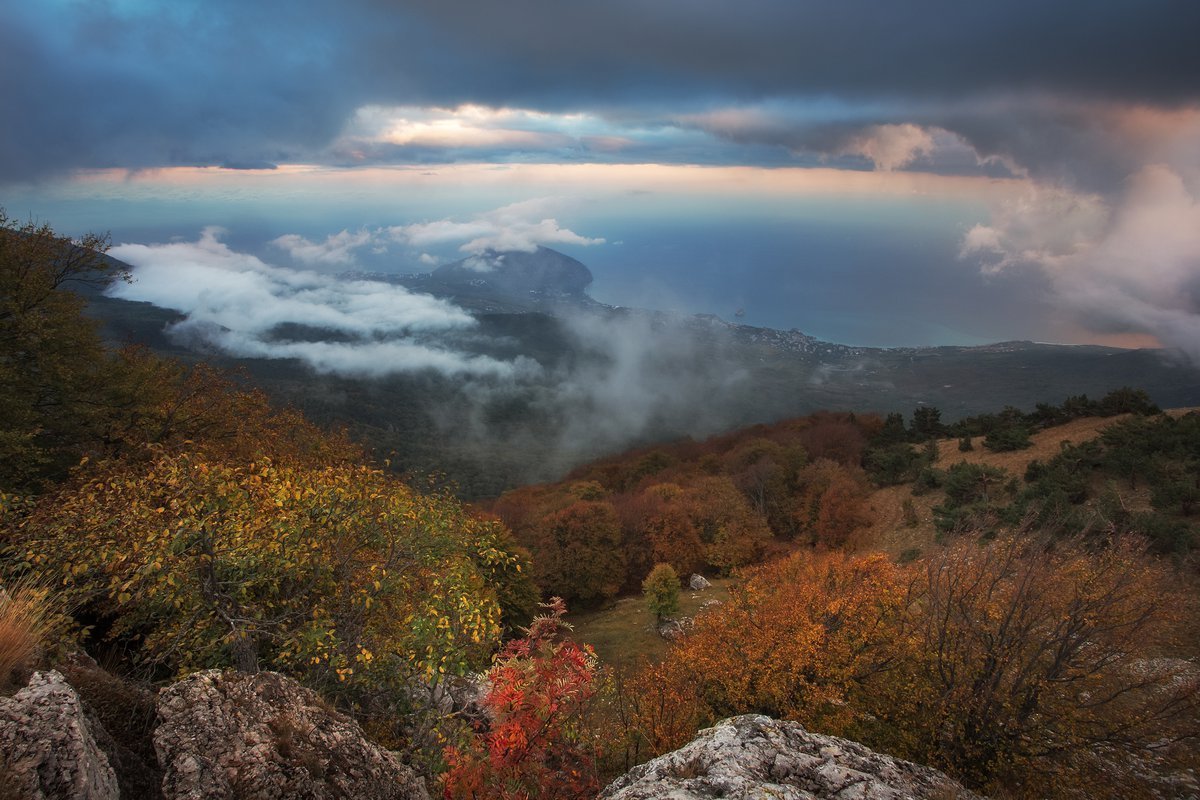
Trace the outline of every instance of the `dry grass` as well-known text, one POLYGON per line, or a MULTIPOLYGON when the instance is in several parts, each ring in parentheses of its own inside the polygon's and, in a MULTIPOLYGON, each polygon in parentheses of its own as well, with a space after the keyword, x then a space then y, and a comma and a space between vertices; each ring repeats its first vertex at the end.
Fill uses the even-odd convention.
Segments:
MULTIPOLYGON (((940 470, 962 461, 1004 468, 1017 477, 1023 475, 1029 463, 1034 460, 1046 461, 1058 454, 1063 443, 1078 444, 1098 437, 1105 428, 1128 418, 1128 414, 1109 417, 1088 417, 1075 420, 1035 433, 1031 437, 1032 446, 1022 450, 1006 452, 992 452, 983 446, 984 436, 974 437, 972 441, 974 447, 973 451, 961 452, 958 448, 958 438, 944 439, 938 442, 939 456, 936 465, 940 470)), ((1169 416, 1178 417, 1198 409, 1192 408, 1179 408, 1165 411, 1169 416)))
POLYGON ((1077 444, 1096 438, 1104 429, 1117 422, 1126 419, 1129 414, 1103 418, 1082 418, 1035 433, 1031 436, 1032 446, 1021 450, 1005 452, 992 452, 982 445, 985 437, 981 436, 973 438, 974 450, 966 452, 958 451, 958 439, 945 439, 938 442, 939 456, 936 466, 942 469, 961 462, 999 467, 1018 477, 1023 475, 1029 463, 1034 460, 1047 461, 1059 453, 1063 443, 1077 444))
MULTIPOLYGON (((896 558, 906 551, 913 550, 928 552, 937 546, 937 531, 933 521, 932 508, 942 502, 943 496, 939 490, 916 498, 911 495, 912 483, 875 490, 867 501, 873 522, 863 534, 864 541, 872 543, 867 548, 877 548, 896 558), (914 526, 905 521, 904 501, 910 501, 917 520, 914 526)), ((973 451, 961 452, 957 437, 937 441, 939 453, 935 466, 942 470, 961 462, 1004 468, 1011 476, 1020 479, 1032 460, 1047 461, 1059 453, 1063 443, 1078 444, 1098 437, 1105 428, 1127 418, 1129 414, 1103 418, 1092 417, 1079 419, 1035 433, 1031 437, 1032 446, 1019 451, 993 452, 983 446, 984 436, 973 437, 973 451)), ((1149 489, 1144 486, 1137 491, 1122 487, 1122 497, 1132 510, 1149 510, 1149 489)), ((1167 414, 1177 417, 1200 409, 1192 408, 1167 409, 1167 414)), ((1107 479, 1099 479, 1094 489, 1097 493, 1107 479)))
POLYGON ((13 687, 24 683, 26 675, 40 654, 47 635, 53 627, 54 617, 50 608, 48 588, 36 579, 27 577, 9 583, 0 589, 0 691, 7 692, 13 687))
POLYGON ((869 497, 867 505, 873 523, 861 534, 862 541, 871 543, 864 549, 884 551, 896 559, 907 550, 916 548, 924 552, 935 546, 937 541, 937 530, 934 524, 932 508, 943 500, 939 491, 921 496, 911 496, 912 484, 904 484, 875 490, 869 497), (905 518, 904 503, 910 501, 917 522, 910 526, 905 518))

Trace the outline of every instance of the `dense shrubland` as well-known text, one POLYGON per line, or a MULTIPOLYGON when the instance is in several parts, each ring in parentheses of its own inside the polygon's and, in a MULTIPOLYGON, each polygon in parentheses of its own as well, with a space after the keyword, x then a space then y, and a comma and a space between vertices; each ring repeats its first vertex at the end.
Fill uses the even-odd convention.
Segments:
POLYGON ((1138 796, 1169 765, 1197 766, 1198 690, 1194 518, 1200 506, 1200 415, 1166 416, 1134 389, 943 424, 937 408, 919 407, 911 417, 827 413, 634 452, 581 467, 559 483, 514 489, 478 513, 443 492, 415 490, 370 464, 360 448, 205 365, 184 366, 137 349, 106 350, 68 285, 114 277, 100 236, 75 243, 0 216, 0 577, 0 682, 11 683, 57 648, 86 647, 131 680, 159 681, 208 666, 283 670, 358 717, 372 735, 441 774, 447 797, 587 797, 609 776, 685 742, 699 728, 731 713, 764 712, 930 764, 997 795, 1138 796), (679 582, 694 571, 734 577, 729 602, 705 610, 663 660, 616 672, 570 639, 560 599, 535 619, 536 601, 553 595, 585 607, 644 590, 655 615, 673 615, 679 582), (1128 414, 1091 441, 1068 445, 1017 475, 983 461, 952 463, 936 440, 1006 453, 1045 428, 1080 417, 1128 414), (872 538, 872 499, 879 485, 904 494, 904 526, 921 526, 914 502, 927 502, 939 542, 890 559, 872 538), (445 703, 450 682, 486 668, 489 688, 471 725, 445 703))

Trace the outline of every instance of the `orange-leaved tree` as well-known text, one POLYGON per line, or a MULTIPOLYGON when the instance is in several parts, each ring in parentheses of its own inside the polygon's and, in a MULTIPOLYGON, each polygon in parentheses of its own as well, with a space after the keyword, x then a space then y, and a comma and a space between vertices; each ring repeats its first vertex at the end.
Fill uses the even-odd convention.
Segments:
POLYGON ((712 476, 694 480, 687 488, 685 499, 688 514, 697 530, 704 547, 705 563, 727 574, 736 568, 756 562, 761 556, 765 543, 770 539, 771 533, 764 518, 756 513, 727 476, 712 476))
POLYGON ((798 481, 801 490, 799 502, 795 505, 798 527, 818 545, 843 547, 856 545, 859 534, 872 521, 865 505, 869 493, 864 474, 857 468, 848 468, 827 459, 819 459, 799 472, 798 481))
MULTIPOLYGON (((907 641, 900 635, 909 603, 909 580, 902 569, 881 555, 855 557, 839 552, 799 554, 749 572, 743 584, 732 591, 728 602, 697 617, 693 629, 669 654, 661 667, 652 667, 653 681, 640 681, 660 701, 645 704, 653 713, 642 724, 652 731, 647 738, 658 740, 664 731, 654 716, 676 719, 695 717, 695 703, 701 703, 704 722, 751 711, 800 721, 824 731, 845 733, 855 721, 858 692, 868 680, 895 666, 907 641)), ((679 741, 656 742, 656 748, 681 745, 679 741)))
POLYGON ((547 515, 536 524, 531 535, 530 546, 534 554, 538 582, 543 592, 576 600, 585 605, 594 605, 616 595, 625 579, 625 558, 622 548, 622 533, 615 513, 609 502, 580 500, 557 512, 547 515))
POLYGON ((727 602, 698 616, 693 631, 639 679, 632 724, 652 753, 677 746, 692 734, 688 728, 734 714, 756 712, 793 719, 822 732, 848 736, 878 749, 943 768, 974 788, 1011 791, 1020 784, 1033 796, 1148 796, 1151 765, 1170 759, 1194 769, 1200 728, 1200 671, 1195 668, 1197 616, 1194 591, 1170 565, 1147 556, 1142 545, 1119 538, 1102 544, 1046 539, 1020 529, 986 541, 960 540, 923 561, 901 567, 880 554, 852 555, 839 551, 801 553, 751 572, 727 602))

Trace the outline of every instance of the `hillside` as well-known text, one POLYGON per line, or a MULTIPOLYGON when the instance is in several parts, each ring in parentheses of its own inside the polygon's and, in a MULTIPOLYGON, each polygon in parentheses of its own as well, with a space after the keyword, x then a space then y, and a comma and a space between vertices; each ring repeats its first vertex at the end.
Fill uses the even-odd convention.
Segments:
MULTIPOLYGON (((987 466, 1005 470, 1010 476, 1023 476, 1031 462, 1049 460, 1060 453, 1064 444, 1076 445, 1095 440, 1106 429, 1126 419, 1128 414, 1111 417, 1089 417, 1075 420, 1034 433, 1030 437, 1031 444, 1028 448, 1006 452, 993 452, 983 446, 984 436, 970 437, 974 449, 966 452, 960 451, 958 438, 937 439, 938 456, 934 466, 943 470, 962 462, 987 466)), ((941 497, 936 494, 914 495, 911 484, 878 488, 869 497, 868 508, 872 521, 864 536, 894 557, 898 557, 907 550, 927 548, 937 543, 939 534, 934 522, 933 508, 940 503, 941 497), (910 503, 918 521, 914 526, 907 520, 904 508, 906 503, 910 503)), ((1148 491, 1137 492, 1126 489, 1122 494, 1131 505, 1145 511, 1149 506, 1148 491)), ((1193 408, 1167 409, 1167 415, 1178 417, 1197 410, 1193 408)))
MULTIPOLYGON (((700 442, 687 441, 633 451, 576 468, 562 483, 519 488, 490 505, 535 553, 535 564, 545 564, 545 542, 538 527, 580 500, 611 505, 619 532, 610 534, 620 541, 629 569, 643 569, 653 559, 666 559, 683 570, 704 568, 704 527, 713 524, 700 495, 691 496, 692 485, 724 498, 724 520, 743 519, 738 525, 756 524, 771 534, 751 547, 748 558, 778 558, 834 536, 856 549, 885 551, 893 558, 909 560, 934 550, 946 541, 946 531, 938 526, 938 512, 948 499, 941 486, 919 490, 911 477, 895 485, 871 486, 859 469, 859 461, 868 459, 873 443, 886 435, 880 419, 823 414, 735 431, 700 442), (669 530, 677 548, 691 536, 695 555, 679 554, 662 540, 669 530), (842 519, 820 519, 832 503, 850 500, 842 519), (635 555, 647 546, 653 554, 635 555)), ((996 500, 1006 502, 1017 500, 1031 463, 1051 464, 1064 450, 1091 444, 1100 447, 1103 432, 1139 421, 1133 414, 1119 413, 1106 416, 1084 416, 1034 431, 1024 448, 1004 452, 986 448, 984 435, 932 439, 938 453, 929 467, 943 476, 961 463, 1003 471, 998 483, 1014 482, 996 500), (973 443, 970 451, 960 449, 964 438, 973 443)), ((662 658, 666 645, 657 637, 654 620, 639 597, 620 595, 636 588, 638 577, 632 572, 621 587, 613 585, 606 590, 613 603, 602 610, 574 615, 581 639, 595 645, 606 658, 624 664, 642 657, 662 658)), ((1134 487, 1095 466, 1086 479, 1086 496, 1078 499, 1079 508, 1094 511, 1106 492, 1116 492, 1124 509, 1153 516, 1156 502, 1148 481, 1134 487)), ((707 598, 723 596, 729 581, 714 576, 730 569, 707 564, 721 591, 711 595, 684 592, 683 616, 691 616, 707 598)), ((1194 408, 1165 411, 1165 419, 1195 419, 1194 408)), ((585 578, 581 572, 557 590, 571 596, 585 578)), ((1186 535, 1185 551, 1197 543, 1193 524, 1186 535)), ((561 523, 555 534, 560 539, 570 528, 561 523)))

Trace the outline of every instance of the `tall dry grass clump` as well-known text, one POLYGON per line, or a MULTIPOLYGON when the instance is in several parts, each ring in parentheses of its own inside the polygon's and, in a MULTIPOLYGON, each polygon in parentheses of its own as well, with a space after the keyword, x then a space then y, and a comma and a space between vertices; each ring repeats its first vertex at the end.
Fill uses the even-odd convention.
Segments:
POLYGON ((54 616, 51 610, 49 589, 36 576, 27 576, 0 586, 0 692, 6 692, 22 681, 38 656, 54 624, 54 616))

